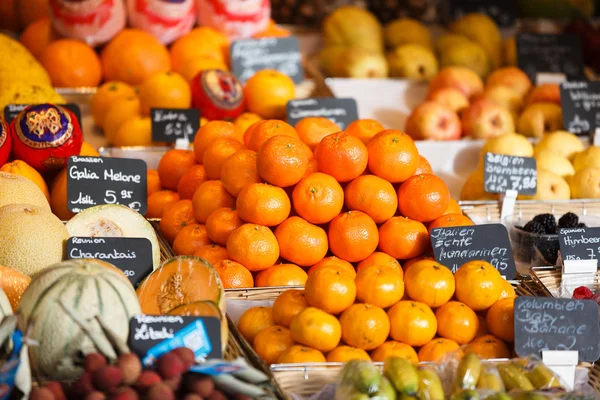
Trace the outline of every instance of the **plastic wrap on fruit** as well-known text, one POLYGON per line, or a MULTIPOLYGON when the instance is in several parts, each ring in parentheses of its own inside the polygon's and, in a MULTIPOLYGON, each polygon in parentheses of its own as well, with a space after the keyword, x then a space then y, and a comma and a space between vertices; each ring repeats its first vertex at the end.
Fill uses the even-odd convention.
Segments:
POLYGON ((477 390, 484 391, 489 391, 493 393, 498 392, 504 392, 505 388, 499 373, 496 367, 493 363, 484 363, 481 368, 480 375, 476 385, 477 390))
POLYGON ((419 374, 417 369, 411 362, 406 359, 397 357, 391 357, 385 360, 383 368, 383 374, 391 383, 397 392, 402 396, 415 397, 419 388, 419 374))
POLYGON ((271 11, 270 0, 197 0, 198 21, 200 25, 210 27, 224 33, 232 40, 243 38, 249 38, 267 28, 269 24, 271 11))
POLYGON ((371 362, 364 360, 352 360, 345 364, 340 374, 339 382, 335 396, 335 400, 358 400, 367 399, 381 390, 382 377, 377 368, 371 362))
POLYGON ((191 82, 192 98, 192 106, 201 110, 201 115, 209 120, 232 119, 241 114, 244 108, 244 97, 242 85, 232 73, 225 71, 214 69, 211 69, 200 72, 191 82))
POLYGON ((473 353, 467 353, 459 361, 456 372, 456 388, 459 390, 475 390, 481 374, 481 361, 477 355, 473 353))
POLYGON ((1 116, 0 118, 0 165, 5 164, 8 160, 11 154, 12 140, 11 135, 9 130, 9 126, 1 116))
POLYGON ((169 44, 190 31, 194 25, 196 20, 196 9, 194 0, 127 0, 127 10, 129 22, 132 27, 146 31, 150 33, 157 38, 164 44, 169 44))
POLYGON ((126 19, 125 11, 123 0, 49 0, 50 10, 54 28, 62 35, 84 41, 91 46, 96 46, 107 42, 125 27, 126 19))
POLYGON ((424 366, 418 368, 418 377, 419 377, 417 397, 421 400, 445 400, 445 394, 441 379, 433 367, 428 366, 424 366))
POLYGON ((20 112, 11 124, 11 130, 13 146, 13 156, 17 159, 23 160, 37 170, 43 172, 59 170, 65 167, 69 157, 80 153, 83 140, 82 132, 75 114, 61 106, 49 104, 30 105, 20 112))

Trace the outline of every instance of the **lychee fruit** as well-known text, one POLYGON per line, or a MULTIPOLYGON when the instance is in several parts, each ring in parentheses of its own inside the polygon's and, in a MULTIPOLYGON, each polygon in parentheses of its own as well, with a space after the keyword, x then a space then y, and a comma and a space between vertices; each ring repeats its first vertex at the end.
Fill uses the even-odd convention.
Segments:
POLYGON ((186 370, 184 362, 179 356, 171 352, 165 354, 159 358, 157 365, 157 370, 164 379, 168 379, 182 374, 186 370))
POLYGON ((208 397, 214 390, 214 384, 213 380, 209 377, 205 376, 200 376, 196 374, 188 374, 186 377, 186 388, 188 392, 192 392, 197 394, 203 397, 208 397))
POLYGON ((146 396, 146 400, 175 400, 175 395, 173 391, 166 384, 161 382, 151 387, 146 396))
POLYGON ((52 381, 53 382, 49 382, 44 386, 52 392, 56 400, 66 400, 66 396, 62 386, 60 382, 52 381))
POLYGON ((94 386, 92 382, 92 374, 88 372, 84 372, 79 378, 71 387, 69 391, 70 395, 69 397, 82 398, 95 390, 94 386))
POLYGON ((94 392, 90 392, 85 398, 85 400, 104 400, 106 399, 106 395, 103 393, 99 391, 92 391, 94 392))
POLYGON ((184 363, 187 372, 188 369, 195 364, 195 357, 194 353, 191 349, 184 347, 180 347, 173 350, 171 352, 176 354, 181 358, 184 363))
POLYGON ((92 374, 92 381, 95 387, 100 390, 106 393, 114 393, 122 381, 123 377, 121 371, 118 367, 114 366, 107 365, 98 370, 92 374))
POLYGON ((133 388, 129 387, 120 387, 114 395, 111 395, 111 400, 137 400, 140 398, 139 397, 137 393, 133 388))
POLYGON ((45 387, 36 387, 31 391, 30 398, 32 400, 55 400, 55 396, 51 390, 45 387))
POLYGON ((137 391, 143 394, 148 390, 154 385, 163 382, 161 378, 156 372, 149 370, 144 370, 141 374, 134 386, 137 391))
POLYGON ((131 385, 137 381, 140 376, 142 372, 142 365, 140 360, 135 354, 131 353, 120 354, 117 361, 117 365, 121 371, 123 378, 123 383, 126 385, 131 385))
POLYGON ((92 373, 107 365, 107 360, 103 354, 97 353, 90 353, 85 357, 84 364, 84 371, 92 373))

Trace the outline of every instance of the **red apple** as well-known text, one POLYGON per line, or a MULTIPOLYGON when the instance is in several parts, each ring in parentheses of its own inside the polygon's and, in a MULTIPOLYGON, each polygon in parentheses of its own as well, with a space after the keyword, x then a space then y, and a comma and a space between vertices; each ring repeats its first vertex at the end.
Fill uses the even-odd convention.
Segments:
POLYGON ((407 120, 405 129, 406 133, 416 140, 453 140, 460 139, 462 130, 460 121, 457 114, 451 109, 441 104, 432 101, 428 101, 415 108, 407 120))
POLYGON ((465 136, 469 136, 475 139, 486 139, 498 136, 507 133, 515 133, 515 125, 511 111, 488 100, 482 99, 471 104, 471 106, 462 113, 461 118, 463 128, 465 136))

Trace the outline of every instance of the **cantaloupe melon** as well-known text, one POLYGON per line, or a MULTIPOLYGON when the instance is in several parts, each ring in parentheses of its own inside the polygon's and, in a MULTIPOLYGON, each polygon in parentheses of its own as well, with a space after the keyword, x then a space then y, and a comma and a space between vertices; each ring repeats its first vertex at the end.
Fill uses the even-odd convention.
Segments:
POLYGON ((55 379, 76 379, 83 371, 82 367, 84 354, 91 352, 102 352, 113 358, 116 354, 109 338, 102 330, 107 327, 118 340, 126 343, 129 331, 129 321, 135 315, 140 313, 140 307, 133 287, 115 272, 103 266, 83 260, 72 260, 53 265, 36 275, 24 293, 18 309, 20 316, 18 327, 25 332, 31 324, 31 338, 39 342, 39 346, 31 346, 32 363, 43 376, 55 379), (81 321, 87 329, 86 331, 77 321, 81 321))
MULTIPOLYGON (((0 266, 0 287, 8 299, 13 311, 16 311, 18 305, 23 293, 31 281, 31 278, 15 269, 10 267, 0 266)), ((2 311, 1 298, 0 300, 0 313, 2 311)))
POLYGON ((154 229, 150 223, 140 214, 126 206, 114 204, 109 205, 101 205, 89 208, 75 215, 66 225, 68 231, 71 236, 90 237, 120 237, 147 238, 152 244, 154 270, 160 266, 160 249, 157 237, 154 229))
POLYGON ((227 345, 229 335, 227 316, 221 313, 216 303, 209 301, 198 301, 196 302, 184 304, 173 309, 168 312, 169 315, 195 316, 200 317, 216 317, 221 320, 221 347, 224 354, 227 345))
POLYGON ((142 283, 137 289, 138 297, 143 314, 166 314, 174 308, 184 304, 200 301, 214 301, 224 315, 226 310, 223 286, 218 274, 212 266, 199 257, 189 256, 178 256, 166 261, 159 269, 153 271, 142 283))
POLYGON ((0 264, 16 269, 26 275, 31 276, 43 269, 64 259, 66 241, 69 237, 67 229, 59 219, 47 209, 27 204, 11 204, 0 207, 0 264))
POLYGON ((110 263, 102 260, 96 259, 90 259, 86 258, 82 260, 92 263, 94 263, 100 266, 110 269, 129 282, 130 282, 126 275, 124 274, 122 270, 110 263))
POLYGON ((0 207, 9 204, 31 204, 42 208, 46 210, 50 211, 50 206, 46 197, 40 188, 32 181, 22 176, 6 172, 0 172, 0 207))

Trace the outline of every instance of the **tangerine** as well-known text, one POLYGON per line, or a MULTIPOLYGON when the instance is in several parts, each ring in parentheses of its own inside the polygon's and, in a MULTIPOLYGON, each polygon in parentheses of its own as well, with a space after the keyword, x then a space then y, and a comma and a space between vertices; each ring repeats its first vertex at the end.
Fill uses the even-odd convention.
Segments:
POLYGON ((180 200, 179 195, 175 192, 168 190, 161 190, 150 195, 147 200, 147 207, 146 218, 162 218, 163 215, 166 209, 180 200))
POLYGON ((154 193, 159 191, 163 189, 161 184, 160 183, 160 179, 158 173, 158 171, 154 169, 148 169, 147 172, 147 195, 148 197, 154 193))
POLYGON ((355 262, 363 260, 373 253, 377 247, 379 242, 379 234, 375 222, 367 214, 360 211, 350 211, 341 213, 330 222, 328 230, 329 246, 332 253, 338 257, 351 262, 355 262))
POLYGON ((272 315, 272 307, 255 306, 248 309, 242 314, 238 322, 238 329, 240 333, 249 343, 253 343, 254 339, 258 333, 267 328, 275 325, 272 315))
POLYGON ((296 123, 295 128, 301 141, 309 147, 312 152, 322 140, 322 139, 331 134, 341 131, 340 127, 335 123, 327 118, 323 117, 305 117, 296 123))
POLYGON ((258 152, 264 143, 271 138, 276 136, 283 135, 298 138, 297 133, 292 126, 281 120, 275 119, 270 119, 268 120, 260 121, 248 129, 248 139, 245 143, 249 149, 258 152))
POLYGON ((325 356, 319 351, 315 349, 309 347, 298 345, 294 345, 287 349, 278 359, 277 362, 281 364, 292 363, 306 364, 307 363, 322 363, 326 362, 325 356))
POLYGON ((339 214, 342 209, 344 201, 344 193, 342 188, 338 182, 332 177, 323 173, 313 173, 301 179, 294 188, 292 194, 292 198, 294 209, 302 218, 314 224, 324 224, 332 220, 339 214))
POLYGON ((190 108, 191 104, 191 91, 190 86, 186 80, 180 75, 174 72, 167 72, 161 71, 151 75, 144 80, 139 88, 139 94, 142 113, 149 115, 152 108, 190 108))
POLYGON ((291 203, 287 194, 282 188, 264 183, 254 183, 245 186, 239 194, 237 198, 236 205, 239 217, 244 221, 261 225, 270 226, 277 226, 288 218, 291 210, 291 203))
POLYGON ((221 168, 226 159, 238 151, 244 148, 243 144, 237 140, 229 138, 220 138, 214 140, 206 149, 203 155, 202 163, 205 169, 208 179, 217 180, 221 178, 221 168))
POLYGON ((227 36, 216 30, 209 27, 197 27, 179 38, 170 46, 170 57, 174 71, 179 71, 194 60, 200 57, 209 57, 220 61, 225 64, 227 63, 229 48, 229 40, 227 36))
POLYGON ((470 226, 475 225, 471 219, 466 216, 462 214, 444 214, 430 223, 428 227, 429 232, 437 228, 453 227, 462 226, 470 226))
POLYGON ((433 170, 430 164, 427 159, 423 156, 419 154, 419 162, 417 168, 417 169, 414 174, 415 175, 428 174, 433 174, 433 170))
POLYGON ((122 82, 107 82, 100 86, 92 98, 90 104, 90 108, 95 124, 101 128, 104 128, 104 119, 106 114, 111 106, 116 100, 136 95, 134 88, 127 84, 122 82))
POLYGON ((227 250, 223 247, 216 244, 210 244, 199 247, 193 255, 203 259, 208 262, 212 265, 218 265, 222 261, 228 259, 229 257, 227 250))
POLYGON ((512 298, 516 297, 516 293, 510 282, 504 279, 503 279, 501 284, 502 288, 501 292, 500 297, 499 299, 512 298))
POLYGON ((303 267, 311 266, 317 263, 324 258, 328 250, 328 239, 326 231, 318 226, 314 225, 299 217, 294 216, 288 218, 277 227, 274 232, 279 244, 281 257, 293 263, 303 267))
POLYGON ((419 163, 418 151, 411 137, 397 130, 385 130, 376 134, 367 144, 368 154, 368 168, 371 173, 384 179, 392 183, 402 182, 414 175, 419 163))
POLYGON ((251 150, 244 149, 237 152, 226 159, 221 168, 221 181, 226 190, 233 196, 237 197, 245 186, 255 183, 261 183, 262 181, 257 170, 257 153, 251 150))
POLYGON ((197 222, 194 218, 192 202, 191 200, 179 200, 165 209, 161 217, 161 220, 159 226, 159 231, 169 243, 172 243, 179 232, 186 226, 197 222))
POLYGON ((289 101, 295 98, 295 85, 291 78, 279 71, 266 69, 255 73, 246 83, 244 90, 244 94, 247 110, 267 119, 283 119, 285 116, 286 106, 289 101))
POLYGON ((288 289, 279 295, 273 304, 273 319, 277 324, 285 327, 289 327, 293 318, 304 309, 308 307, 308 304, 305 298, 304 290, 288 289))
POLYGON ((240 219, 236 210, 232 208, 224 207, 217 209, 210 214, 206 221, 206 226, 208 237, 214 242, 221 245, 225 245, 229 236, 235 229, 244 224, 244 222, 240 219))
POLYGON ((274 325, 266 328, 259 332, 254 338, 253 347, 259 357, 268 365, 276 363, 279 357, 295 343, 290 330, 284 327, 274 325))
POLYGON ((424 253, 429 246, 429 235, 425 226, 420 222, 403 217, 393 217, 379 227, 379 249, 397 259, 408 259, 416 257, 424 253))
POLYGON ((353 304, 356 298, 356 285, 352 276, 348 273, 344 271, 340 271, 330 268, 325 267, 317 269, 309 275, 305 285, 305 296, 309 306, 318 308, 328 313, 335 314, 339 314, 353 304))
POLYGON ((401 300, 404 294, 404 284, 401 272, 396 268, 386 266, 372 265, 363 268, 358 271, 355 280, 357 291, 357 300, 361 302, 371 304, 383 308, 387 308, 401 300))
POLYGON ((227 251, 231 259, 240 263, 250 270, 254 272, 263 270, 273 266, 279 257, 279 247, 275 236, 269 228, 264 226, 253 224, 244 224, 233 231, 230 235, 226 243, 227 251))
POLYGON ((264 120, 256 114, 248 112, 245 112, 236 117, 233 123, 237 126, 240 131, 244 133, 244 144, 245 142, 245 134, 249 127, 255 123, 264 120))
POLYGON ((448 353, 455 351, 460 351, 460 345, 456 342, 450 339, 444 338, 434 338, 420 348, 418 353, 419 361, 424 362, 435 362, 441 359, 448 353))
POLYGON ((386 129, 378 121, 371 119, 360 119, 351 123, 346 127, 345 132, 350 135, 354 136, 360 139, 365 145, 378 133, 386 129))
POLYGON ((294 185, 300 181, 306 173, 309 160, 313 156, 309 148, 297 138, 285 135, 281 135, 270 137, 259 149, 257 155, 257 170, 262 179, 273 185, 281 187, 286 187, 294 185))
POLYGON ((482 359, 490 359, 511 358, 511 352, 505 343, 493 335, 489 334, 477 338, 465 347, 464 353, 474 353, 482 359))
POLYGON ((390 322, 388 317, 382 308, 369 304, 353 304, 342 313, 339 320, 342 328, 342 340, 349 345, 364 350, 372 350, 382 345, 386 340, 390 332, 390 322))
POLYGON ((250 288, 254 287, 254 279, 251 272, 241 264, 227 259, 223 259, 213 265, 219 276, 223 284, 223 288, 227 289, 250 288))
POLYGON ((402 277, 404 273, 400 264, 396 259, 389 255, 385 253, 376 251, 370 255, 370 256, 358 263, 356 268, 357 274, 361 270, 367 267, 376 265, 377 266, 390 267, 395 269, 399 271, 402 277))
POLYGON ((375 349, 371 352, 371 358, 373 362, 383 362, 389 358, 396 357, 406 359, 415 364, 419 362, 419 359, 417 353, 412 346, 407 344, 392 340, 388 340, 380 346, 375 349))
POLYGON ((337 272, 349 274, 349 275, 353 280, 356 276, 356 271, 352 264, 347 261, 338 258, 334 256, 326 257, 311 267, 307 272, 309 276, 313 273, 323 268, 332 269, 337 272))
POLYGON ((94 87, 99 85, 102 79, 102 66, 99 58, 94 49, 82 41, 71 39, 59 39, 50 43, 44 48, 39 56, 39 61, 48 73, 52 82, 53 86, 62 88, 85 87, 94 87))
POLYGON ((306 272, 301 268, 294 264, 277 264, 259 272, 256 276, 255 283, 256 281, 256 287, 269 287, 292 286, 304 286, 308 276, 306 272))
POLYGON ((193 199, 193 195, 201 184, 207 181, 207 177, 205 169, 203 165, 196 164, 191 167, 183 174, 179 180, 177 187, 177 191, 181 199, 193 199))
POLYGON ((291 320, 290 328, 293 338, 296 342, 313 348, 325 352, 333 350, 339 344, 341 337, 341 324, 334 316, 329 314, 324 311, 314 307, 306 307, 291 320))
POLYGON ((186 226, 178 233, 173 242, 172 248, 176 255, 193 255, 197 249, 204 245, 210 244, 211 242, 207 234, 205 226, 200 224, 191 224, 186 226))
POLYGON ((54 41, 60 38, 60 34, 53 28, 51 19, 47 17, 44 17, 27 26, 21 35, 19 39, 21 43, 34 57, 38 59, 45 48, 54 41))
POLYGON ((423 174, 414 176, 402 183, 398 190, 398 207, 401 214, 411 219, 422 222, 432 221, 442 216, 448 206, 450 198, 450 194, 448 188, 442 179, 432 174, 423 174))
POLYGON ((103 119, 104 134, 106 138, 111 144, 117 135, 122 124, 131 119, 140 115, 141 111, 139 98, 135 95, 127 95, 127 96, 114 100, 108 107, 103 119))
POLYGON ((444 215, 449 214, 462 214, 462 210, 458 202, 454 198, 450 198, 448 207, 444 213, 444 215))
POLYGON ((444 338, 450 339, 461 345, 470 343, 476 336, 478 329, 479 321, 475 312, 463 303, 455 301, 450 301, 438 308, 435 313, 438 324, 438 335, 444 338))
POLYGON ((393 339, 407 344, 413 346, 422 346, 431 340, 435 336, 437 329, 437 320, 432 310, 425 304, 420 302, 405 300, 401 300, 388 310, 388 315, 391 324, 390 335, 393 339))
POLYGON ((203 126, 198 130, 194 139, 194 151, 196 160, 200 163, 203 161, 204 153, 214 140, 221 138, 227 138, 239 141, 239 142, 243 144, 242 133, 233 123, 225 121, 210 121, 203 126))
POLYGON ((184 78, 186 82, 190 82, 203 71, 211 69, 216 69, 224 71, 228 71, 228 67, 223 61, 207 56, 198 56, 188 60, 188 61, 174 70, 184 78))
POLYGON ((192 200, 195 219, 202 223, 205 223, 210 215, 216 210, 223 207, 228 207, 230 208, 235 206, 235 198, 226 191, 221 181, 215 180, 209 180, 200 184, 194 195, 192 200))
POLYGON ((365 351, 361 349, 349 346, 342 345, 337 347, 328 353, 326 360, 328 362, 332 362, 345 363, 352 360, 364 360, 371 361, 369 354, 365 351))
POLYGON ((348 182, 360 176, 367 169, 368 156, 368 152, 366 147, 362 141, 356 137, 347 134, 343 132, 337 132, 329 135, 322 139, 316 149, 316 153, 315 157, 318 164, 319 171, 332 176, 339 182, 348 182))
POLYGON ((164 187, 171 190, 177 190, 178 188, 179 181, 184 174, 192 167, 196 164, 193 151, 177 149, 171 149, 166 152, 159 161, 158 168, 158 172, 161 184, 164 187))
POLYGON ((0 171, 15 174, 26 178, 36 184, 42 192, 48 201, 50 198, 49 189, 44 179, 37 170, 32 167, 24 161, 20 160, 13 160, 15 161, 8 162, 0 167, 0 171))
POLYGON ((148 116, 136 115, 122 123, 112 138, 112 145, 116 147, 137 146, 149 146, 153 145, 152 138, 152 129, 151 120, 148 116))
POLYGON ((394 216, 398 206, 398 202, 395 189, 393 188, 392 184, 374 175, 362 175, 350 182, 345 188, 344 193, 345 205, 350 210, 356 210, 364 212, 370 216, 376 223, 383 223, 394 216))
POLYGON ((499 299, 494 305, 493 304, 487 312, 486 319, 486 324, 490 333, 507 342, 514 342, 514 298, 499 299))
POLYGON ((421 302, 433 308, 439 307, 447 303, 453 297, 455 290, 455 284, 454 277, 450 269, 434 261, 422 260, 412 265, 405 273, 404 279, 408 295, 413 299, 421 302))
POLYGON ((456 298, 460 301, 464 303, 475 311, 479 311, 484 310, 490 307, 499 299, 502 292, 502 278, 499 272, 490 264, 484 261, 469 261, 458 269, 454 275, 456 283, 456 298))

